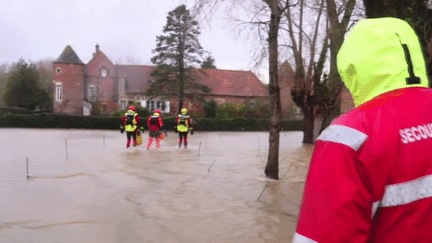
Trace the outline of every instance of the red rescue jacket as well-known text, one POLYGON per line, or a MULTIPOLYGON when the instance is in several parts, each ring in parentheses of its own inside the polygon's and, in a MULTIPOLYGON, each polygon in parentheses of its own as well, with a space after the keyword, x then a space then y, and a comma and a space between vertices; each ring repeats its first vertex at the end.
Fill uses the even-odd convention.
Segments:
POLYGON ((320 136, 317 140, 307 179, 298 225, 296 238, 305 237, 314 241, 293 241, 297 242, 393 242, 432 242, 432 157, 430 153, 432 149, 432 90, 427 88, 406 88, 384 94, 360 106, 356 109, 336 119, 320 136), (417 105, 413 105, 411 101, 415 101, 417 105))
POLYGON ((379 243, 412 242, 432 242, 432 89, 427 88, 428 82, 425 65, 419 42, 414 30, 403 20, 392 18, 362 19, 351 32, 338 53, 338 68, 343 80, 352 93, 357 107, 334 120, 331 125, 322 132, 316 142, 307 177, 296 231, 293 242, 298 243, 375 242, 379 243))
POLYGON ((148 117, 147 125, 148 125, 150 131, 158 131, 164 126, 163 121, 161 117, 156 115, 151 115, 153 116, 148 117))

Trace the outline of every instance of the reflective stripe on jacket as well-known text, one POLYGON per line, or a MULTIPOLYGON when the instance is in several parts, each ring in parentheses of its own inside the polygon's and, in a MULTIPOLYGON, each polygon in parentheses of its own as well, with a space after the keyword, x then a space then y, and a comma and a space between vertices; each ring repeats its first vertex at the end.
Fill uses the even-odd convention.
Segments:
POLYGON ((396 90, 381 95, 336 119, 332 123, 317 139, 308 174, 296 232, 293 242, 297 243, 360 242, 432 242, 432 232, 429 228, 432 224, 432 158, 430 152, 432 145, 432 89, 415 87, 396 90))

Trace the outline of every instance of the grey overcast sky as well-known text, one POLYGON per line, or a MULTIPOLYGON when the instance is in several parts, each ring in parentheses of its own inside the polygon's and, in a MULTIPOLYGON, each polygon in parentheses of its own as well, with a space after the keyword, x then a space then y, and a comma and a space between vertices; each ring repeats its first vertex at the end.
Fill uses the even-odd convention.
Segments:
MULTIPOLYGON (((115 63, 127 64, 126 58, 134 60, 135 64, 151 65, 152 50, 156 45, 156 36, 162 34, 162 30, 166 23, 167 13, 184 2, 189 10, 193 1, 189 0, 32 0, 0 0, 0 64, 17 62, 21 57, 28 61, 35 62, 41 60, 56 59, 67 45, 71 46, 83 62, 87 63, 91 58, 96 44, 100 44, 100 49, 115 63)), ((246 41, 236 37, 231 29, 223 26, 225 22, 220 20, 225 16, 214 17, 210 26, 206 23, 200 23, 201 29, 200 42, 204 50, 209 51, 215 59, 216 68, 234 70, 248 70, 252 69, 251 60, 251 49, 246 41)), ((267 83, 268 70, 262 68, 255 72, 260 79, 267 83)))

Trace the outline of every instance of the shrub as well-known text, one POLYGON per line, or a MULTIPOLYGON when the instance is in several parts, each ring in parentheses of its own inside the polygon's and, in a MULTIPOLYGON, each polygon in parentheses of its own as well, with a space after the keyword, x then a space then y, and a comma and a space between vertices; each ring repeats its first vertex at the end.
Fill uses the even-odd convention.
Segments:
POLYGON ((244 118, 245 116, 246 111, 245 106, 237 103, 224 103, 224 104, 217 106, 216 113, 216 118, 219 119, 225 119, 240 118, 244 118))
POLYGON ((250 101, 246 103, 245 108, 246 106, 246 112, 245 117, 254 118, 270 118, 271 114, 270 109, 270 104, 267 102, 265 102, 261 99, 256 99, 252 102, 250 101))
POLYGON ((115 110, 112 114, 111 112, 111 117, 114 117, 121 118, 124 114, 126 112, 118 110, 116 112, 115 110))
POLYGON ((217 104, 214 100, 213 100, 206 102, 204 106, 205 112, 205 118, 216 118, 217 104))
POLYGON ((32 114, 33 112, 32 110, 24 109, 25 108, 11 107, 0 107, 0 115, 7 114, 7 113, 16 114, 32 114))

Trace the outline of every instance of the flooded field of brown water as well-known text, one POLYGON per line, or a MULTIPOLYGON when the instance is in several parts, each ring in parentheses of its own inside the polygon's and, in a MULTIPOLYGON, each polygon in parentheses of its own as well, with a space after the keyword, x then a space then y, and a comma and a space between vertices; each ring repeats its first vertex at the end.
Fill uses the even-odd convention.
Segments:
MULTIPOLYGON (((189 138, 189 145, 187 149, 177 147, 178 135, 171 131, 158 150, 155 146, 148 150, 142 145, 130 151, 125 150, 126 136, 118 131, 45 129, 0 129, 0 242, 58 242, 115 243, 120 242, 147 243, 244 242, 291 242, 294 232, 305 179, 313 146, 302 144, 302 132, 281 132, 280 143, 280 181, 268 181, 263 172, 267 158, 268 144, 268 132, 197 132, 189 138)), ((146 144, 148 132, 143 136, 146 144)))

